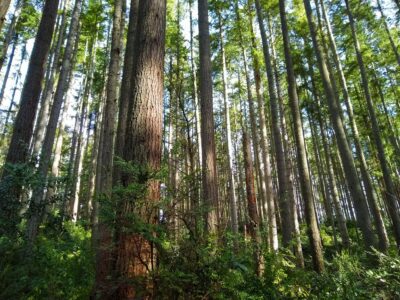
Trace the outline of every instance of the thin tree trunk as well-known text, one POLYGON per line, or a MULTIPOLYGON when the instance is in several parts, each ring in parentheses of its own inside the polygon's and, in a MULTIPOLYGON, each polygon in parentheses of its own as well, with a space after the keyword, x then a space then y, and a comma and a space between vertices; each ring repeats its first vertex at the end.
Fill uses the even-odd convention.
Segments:
POLYGON ((366 69, 362 55, 356 31, 354 18, 348 0, 345 0, 347 12, 349 18, 352 35, 359 68, 360 69, 362 85, 370 119, 371 120, 373 140, 374 140, 377 151, 378 157, 383 175, 383 179, 385 184, 385 197, 389 210, 389 214, 393 224, 393 228, 398 250, 400 252, 400 219, 396 204, 398 200, 396 192, 387 160, 382 139, 378 122, 369 87, 369 83, 366 69))
MULTIPOLYGON (((272 250, 277 251, 279 246, 277 228, 275 204, 272 177, 270 152, 268 146, 268 140, 267 127, 265 113, 264 101, 261 90, 261 84, 260 63, 256 52, 257 46, 251 18, 250 16, 250 27, 251 35, 253 68, 258 108, 259 119, 261 130, 261 136, 260 140, 261 152, 264 169, 265 186, 266 186, 265 196, 268 207, 268 217, 269 239, 269 243, 272 250)), ((242 37, 240 34, 240 40, 243 56, 245 56, 243 45, 242 37)), ((236 7, 237 20, 240 21, 240 17, 238 7, 236 7)), ((247 64, 244 57, 245 69, 247 69, 247 64)))
MULTIPOLYGON (((125 53, 124 62, 123 73, 121 85, 121 89, 119 102, 118 123, 115 142, 114 158, 122 158, 124 150, 126 134, 127 118, 129 100, 131 96, 132 76, 135 63, 135 57, 134 53, 135 45, 135 38, 137 29, 139 0, 131 0, 130 9, 128 31, 125 53)), ((116 183, 120 181, 121 172, 118 165, 114 165, 113 182, 116 183)))
POLYGON ((365 189, 368 202, 373 213, 379 240, 379 249, 384 252, 388 249, 389 242, 381 214, 377 204, 378 202, 377 196, 373 186, 371 178, 369 174, 366 160, 362 148, 357 124, 354 115, 352 103, 349 93, 346 80, 337 50, 329 19, 326 12, 325 6, 323 1, 320 1, 323 16, 326 26, 331 50, 336 68, 339 74, 339 80, 341 85, 350 125, 353 135, 354 144, 359 162, 362 179, 365 189))
POLYGON ((15 96, 21 77, 21 69, 24 62, 26 58, 26 45, 23 45, 21 53, 21 58, 18 69, 14 78, 14 86, 12 90, 13 90, 9 106, 7 110, 5 121, 3 127, 3 131, 1 136, 0 145, 1 146, 3 146, 4 140, 8 129, 8 125, 10 118, 12 114, 12 107, 16 105, 15 100, 15 96))
POLYGON ((8 80, 10 73, 13 61, 18 39, 18 37, 19 36, 15 35, 13 43, 13 45, 8 62, 7 68, 4 76, 2 86, 0 92, 0 106, 1 106, 4 96, 4 94, 8 80))
MULTIPOLYGON (((43 8, 43 12, 38 31, 33 48, 24 85, 21 96, 20 107, 15 122, 10 144, 5 162, 8 165, 27 163, 29 146, 32 136, 34 122, 40 96, 41 88, 41 83, 44 76, 45 64, 50 47, 55 24, 59 0, 47 0, 43 8)), ((11 185, 6 183, 12 179, 8 170, 4 168, 1 180, 1 185, 4 185, 3 193, 11 197, 3 197, 0 206, 1 214, 8 217, 9 219, 14 220, 18 209, 18 199, 20 195, 22 187, 20 183, 15 183, 11 185)), ((10 228, 5 229, 10 231, 10 228)))
MULTIPOLYGON (((97 178, 95 187, 97 200, 111 201, 113 181, 112 177, 113 173, 113 161, 115 128, 118 99, 118 85, 120 73, 120 65, 122 48, 121 39, 121 22, 124 22, 123 9, 123 0, 117 0, 114 2, 113 23, 111 37, 111 50, 106 88, 106 92, 102 123, 101 135, 99 147, 100 147, 97 165, 98 166, 96 174, 97 178)), ((110 281, 108 277, 111 273, 113 261, 112 254, 113 250, 112 239, 112 230, 110 227, 112 220, 104 220, 101 216, 101 205, 99 205, 99 211, 95 212, 100 216, 94 230, 93 240, 96 251, 96 264, 95 283, 93 291, 93 296, 106 300, 109 296, 110 281)))
POLYGON ((193 21, 193 0, 189 0, 189 4, 190 6, 189 10, 190 18, 190 55, 191 71, 193 84, 192 97, 194 101, 195 109, 196 134, 197 138, 198 152, 199 166, 202 167, 202 151, 201 130, 200 107, 199 103, 198 94, 197 71, 195 60, 194 51, 194 44, 193 21))
POLYGON ((280 212, 283 219, 284 226, 282 226, 283 244, 284 247, 288 247, 293 236, 292 235, 294 226, 293 214, 291 208, 291 202, 289 188, 287 180, 287 171, 285 154, 283 148, 282 139, 279 122, 279 111, 275 85, 275 81, 272 70, 273 70, 270 52, 263 19, 260 2, 259 0, 255 0, 258 20, 262 40, 264 57, 266 65, 271 111, 272 131, 274 139, 274 143, 276 155, 279 186, 279 196, 280 212))
POLYGON ((308 234, 312 251, 314 270, 319 273, 323 272, 324 268, 323 253, 321 239, 315 212, 313 194, 312 195, 311 181, 304 139, 301 114, 299 106, 299 102, 296 88, 296 83, 290 47, 290 42, 288 34, 288 30, 286 17, 285 4, 285 0, 279 0, 280 13, 284 50, 287 74, 289 99, 294 125, 294 133, 297 151, 298 169, 302 196, 305 206, 305 214, 308 227, 308 234))
POLYGON ((249 218, 249 224, 248 224, 251 237, 253 242, 254 252, 254 256, 256 268, 256 274, 260 275, 262 270, 261 259, 259 251, 260 251, 259 246, 260 242, 259 231, 259 217, 257 211, 257 204, 255 190, 254 185, 253 164, 251 154, 251 147, 248 134, 243 127, 243 150, 245 170, 246 188, 247 199, 247 203, 249 218))
POLYGON ((317 33, 315 24, 313 19, 311 6, 309 0, 303 0, 314 50, 316 55, 318 65, 323 84, 325 95, 328 103, 328 107, 339 149, 341 158, 343 162, 346 178, 356 209, 358 223, 363 233, 366 248, 369 249, 375 246, 376 242, 376 238, 373 231, 366 200, 362 191, 353 157, 348 143, 346 134, 341 117, 340 108, 339 104, 333 89, 332 82, 335 78, 330 78, 329 72, 327 66, 327 62, 317 38, 317 33))
MULTIPOLYGON (((390 30, 386 21, 386 16, 385 16, 381 6, 381 1, 379 0, 377 0, 377 3, 378 9, 380 13, 382 22, 383 22, 384 26, 386 32, 391 46, 394 54, 396 58, 397 62, 400 68, 400 55, 396 45, 395 44, 392 36, 390 32, 390 30)), ((400 0, 396 0, 397 2, 400 0)))
POLYGON ((61 17, 61 23, 58 30, 58 34, 57 41, 55 46, 52 64, 48 63, 48 67, 49 67, 44 89, 41 98, 41 104, 36 123, 33 139, 33 146, 32 151, 33 155, 39 155, 43 142, 46 130, 46 126, 48 122, 51 103, 52 99, 54 95, 54 86, 56 82, 56 78, 60 71, 60 59, 62 47, 64 43, 64 38, 67 22, 67 9, 69 0, 65 4, 62 16, 61 17))
MULTIPOLYGON (((38 174, 42 180, 42 184, 38 185, 33 192, 29 210, 30 209, 32 213, 28 220, 27 229, 27 237, 30 242, 35 241, 40 222, 43 207, 43 197, 45 190, 45 184, 50 164, 51 155, 56 135, 56 131, 64 97, 69 86, 70 75, 72 71, 74 63, 74 48, 77 47, 79 36, 79 21, 82 8, 82 0, 76 0, 71 20, 68 39, 64 54, 62 67, 59 80, 56 91, 54 100, 51 111, 48 125, 42 148, 38 170, 38 174)), ((77 49, 75 49, 76 54, 77 49)))
POLYGON ((77 140, 76 153, 74 158, 73 175, 72 177, 73 181, 71 189, 71 198, 70 202, 72 206, 71 213, 73 223, 78 220, 79 205, 79 190, 81 179, 81 174, 83 161, 87 139, 83 135, 83 130, 84 130, 87 118, 88 98, 89 97, 88 93, 90 89, 91 84, 90 75, 88 75, 86 86, 86 90, 83 94, 83 99, 80 113, 77 114, 77 120, 79 124, 79 131, 77 135, 77 140))
MULTIPOLYGON (((65 102, 63 111, 60 117, 60 122, 58 126, 59 130, 58 135, 55 146, 54 155, 52 164, 51 169, 51 178, 56 179, 59 175, 59 169, 62 156, 62 148, 64 139, 63 135, 65 132, 65 128, 67 117, 67 108, 69 105, 69 97, 67 97, 65 102)), ((46 204, 52 203, 54 199, 52 199, 55 195, 57 190, 57 186, 49 184, 47 189, 46 198, 46 204)))
POLYGON ((224 42, 224 38, 222 24, 221 16, 218 11, 218 19, 220 44, 221 48, 222 62, 222 73, 223 93, 225 120, 228 155, 228 166, 229 188, 230 210, 231 224, 231 228, 234 234, 238 233, 237 206, 237 201, 235 187, 235 183, 233 171, 233 154, 232 137, 230 115, 230 104, 228 92, 227 81, 227 72, 224 42))

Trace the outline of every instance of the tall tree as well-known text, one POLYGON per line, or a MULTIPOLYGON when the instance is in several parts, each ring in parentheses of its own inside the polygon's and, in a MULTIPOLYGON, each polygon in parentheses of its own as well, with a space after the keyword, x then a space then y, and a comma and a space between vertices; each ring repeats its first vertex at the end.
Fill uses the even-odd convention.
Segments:
MULTIPOLYGON (((261 5, 259 0, 255 0, 257 16, 261 34, 264 58, 265 62, 268 81, 268 89, 270 100, 271 115, 272 131, 274 142, 277 165, 277 169, 279 186, 279 198, 280 212, 283 219, 282 222, 282 232, 283 238, 282 242, 284 247, 288 247, 295 231, 296 213, 294 209, 295 200, 288 184, 287 165, 287 153, 284 152, 279 114, 279 105, 277 97, 276 84, 274 75, 269 43, 267 37, 261 5)), ((304 264, 301 251, 298 247, 295 247, 298 265, 302 266, 304 264)))
POLYGON ((98 208, 94 210, 98 215, 98 222, 93 225, 93 233, 92 237, 96 250, 96 271, 95 284, 93 293, 101 298, 108 297, 109 282, 109 278, 113 263, 112 252, 112 230, 110 227, 110 220, 104 220, 101 216, 101 212, 100 199, 107 201, 111 200, 113 182, 112 176, 113 168, 114 141, 118 99, 118 86, 120 74, 120 69, 122 46, 121 42, 122 28, 121 24, 124 22, 123 5, 123 0, 117 0, 114 2, 113 17, 113 23, 112 27, 110 56, 107 81, 105 88, 105 100, 101 126, 100 140, 97 163, 96 182, 95 190, 97 198, 94 206, 98 208))
POLYGON ((45 185, 50 164, 51 155, 56 135, 56 131, 61 110, 65 95, 69 87, 69 82, 74 63, 74 51, 78 43, 79 35, 79 22, 82 9, 82 0, 76 0, 71 19, 67 43, 64 54, 60 76, 50 114, 49 122, 43 143, 38 170, 38 174, 42 183, 38 185, 34 189, 30 205, 30 210, 31 212, 27 227, 27 236, 30 241, 34 241, 36 237, 43 208, 43 198, 45 189, 45 185))
POLYGON ((202 161, 203 200, 205 205, 205 227, 206 231, 217 232, 219 219, 218 187, 216 159, 213 106, 213 92, 211 72, 211 64, 210 41, 208 13, 208 0, 198 0, 199 26, 200 73, 200 88, 201 122, 202 161))
POLYGON ((116 262, 117 277, 121 279, 117 292, 117 299, 143 299, 150 296, 153 292, 154 283, 140 280, 155 267, 154 246, 147 236, 143 235, 132 227, 132 217, 137 215, 144 223, 153 224, 158 219, 156 209, 160 194, 160 182, 151 176, 159 170, 161 161, 163 90, 163 75, 166 14, 166 0, 155 0, 153 1, 139 1, 139 16, 136 39, 142 43, 136 43, 134 52, 136 56, 136 61, 132 78, 132 95, 129 105, 125 150, 123 159, 133 163, 139 174, 124 174, 123 179, 124 185, 139 184, 144 190, 144 197, 139 201, 141 195, 136 194, 124 198, 119 204, 119 210, 118 222, 116 262), (130 280, 139 285, 129 284, 130 280))
POLYGON ((14 125, 10 144, 5 162, 8 167, 6 166, 2 173, 1 184, 4 194, 9 196, 2 198, 0 206, 1 213, 11 218, 16 215, 17 211, 16 205, 22 188, 21 182, 16 182, 12 183, 11 171, 7 168, 15 164, 23 164, 27 162, 28 156, 28 149, 32 135, 34 122, 41 91, 42 80, 44 76, 45 64, 51 44, 54 29, 55 25, 59 0, 47 0, 43 8, 43 12, 39 27, 33 48, 23 89, 21 94, 20 107, 14 125))
POLYGON ((231 128, 230 105, 230 101, 228 93, 227 65, 226 60, 225 46, 223 29, 222 18, 220 12, 218 12, 218 19, 219 35, 221 52, 222 62, 222 76, 223 92, 224 106, 225 118, 226 134, 228 154, 228 166, 229 188, 229 194, 230 204, 231 214, 230 212, 231 220, 231 228, 234 233, 238 233, 237 208, 237 200, 235 188, 235 182, 233 170, 233 155, 232 132, 231 128))
POLYGON ((294 128, 297 153, 299 175, 303 200, 305 205, 305 213, 308 226, 308 233, 312 252, 314 268, 317 272, 321 273, 324 269, 324 264, 321 239, 316 216, 311 184, 310 172, 308 166, 307 155, 304 140, 301 112, 300 112, 296 81, 293 65, 290 47, 290 42, 289 38, 285 4, 285 0, 279 0, 280 15, 282 32, 288 84, 288 91, 291 110, 294 123, 294 128))
MULTIPOLYGON (((122 158, 124 149, 125 141, 128 108, 129 106, 129 100, 131 95, 132 77, 135 60, 135 56, 133 52, 135 48, 135 38, 137 29, 139 0, 131 0, 130 9, 128 31, 125 53, 120 95, 118 115, 118 124, 115 141, 115 147, 114 156, 122 158)), ((118 166, 114 166, 113 182, 118 182, 120 179, 120 171, 118 166)))
POLYGON ((346 180, 348 184, 356 210, 358 224, 363 233, 366 248, 369 249, 376 245, 376 238, 372 226, 366 200, 363 193, 352 153, 348 143, 347 137, 341 116, 341 109, 338 102, 337 96, 334 91, 333 85, 335 79, 331 78, 328 70, 327 61, 319 40, 317 38, 317 28, 314 22, 313 18, 311 5, 309 0, 303 0, 307 18, 309 29, 316 58, 322 81, 326 99, 338 146, 341 158, 343 162, 344 170, 346 174, 346 180))
POLYGON ((320 1, 322 13, 327 31, 330 49, 332 53, 334 63, 337 70, 340 83, 346 107, 355 147, 360 167, 361 174, 366 194, 367 199, 373 214, 379 239, 379 249, 384 252, 387 250, 389 242, 381 213, 378 206, 378 201, 371 177, 368 171, 367 162, 364 154, 354 113, 353 106, 341 61, 340 61, 335 40, 333 34, 328 16, 326 11, 324 2, 320 1))
POLYGON ((351 29, 353 41, 357 59, 357 61, 361 76, 362 86, 372 127, 372 134, 377 150, 378 157, 382 172, 385 185, 385 197, 387 202, 389 214, 392 221, 398 250, 400 251, 400 219, 397 208, 398 199, 394 184, 391 176, 391 172, 388 164, 377 118, 369 86, 369 82, 366 68, 358 39, 355 21, 350 5, 349 0, 345 0, 346 7, 351 29))

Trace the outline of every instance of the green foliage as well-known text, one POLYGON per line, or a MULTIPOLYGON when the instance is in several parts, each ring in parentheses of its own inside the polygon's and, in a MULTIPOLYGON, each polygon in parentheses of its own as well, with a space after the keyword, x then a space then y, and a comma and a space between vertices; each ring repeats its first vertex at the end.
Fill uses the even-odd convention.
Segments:
POLYGON ((228 236, 226 241, 229 246, 223 246, 211 238, 207 239, 191 237, 180 240, 176 244, 164 243, 164 248, 160 260, 160 267, 156 275, 158 284, 158 291, 159 299, 202 299, 206 298, 217 299, 263 299, 262 293, 259 289, 260 283, 254 273, 251 260, 252 254, 252 250, 250 246, 242 240, 238 241, 238 237, 228 236), (236 254, 232 247, 234 238, 240 245, 241 251, 236 254))
POLYGON ((374 269, 367 269, 363 263, 362 257, 346 253, 338 254, 328 266, 328 271, 320 276, 315 276, 313 280, 313 298, 318 299, 322 298, 335 299, 397 299, 400 295, 400 261, 398 257, 392 257, 376 252, 379 259, 379 266, 374 269))
POLYGON ((65 222, 62 232, 56 232, 50 228, 45 228, 32 248, 20 240, 12 240, 5 237, 0 237, 0 299, 88 299, 90 293, 94 275, 90 245, 90 232, 85 230, 80 226, 65 222))
POLYGON ((264 252, 264 270, 261 276, 256 276, 252 255, 253 251, 251 244, 240 237, 227 235, 223 248, 216 240, 197 238, 189 236, 176 242, 163 237, 159 269, 153 275, 157 284, 157 299, 304 299, 395 299, 399 297, 400 285, 400 261, 398 257, 392 257, 376 252, 380 264, 374 268, 368 267, 368 259, 363 252, 350 254, 346 252, 335 255, 332 260, 326 262, 327 270, 322 275, 307 269, 300 269, 295 266, 295 258, 290 252, 282 251, 278 253, 264 252), (236 251, 233 245, 233 241, 239 244, 236 251))
POLYGON ((36 34, 37 25, 39 24, 41 15, 35 7, 34 4, 30 3, 32 1, 27 1, 27 2, 23 7, 20 15, 18 19, 18 23, 16 25, 16 32, 23 37, 24 40, 26 40, 34 37, 36 34))

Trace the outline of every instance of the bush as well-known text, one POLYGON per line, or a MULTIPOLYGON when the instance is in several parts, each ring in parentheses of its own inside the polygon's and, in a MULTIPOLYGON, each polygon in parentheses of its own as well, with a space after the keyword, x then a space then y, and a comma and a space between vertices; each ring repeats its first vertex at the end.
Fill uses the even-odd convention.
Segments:
POLYGON ((56 233, 51 230, 43 230, 43 234, 39 235, 36 244, 31 248, 21 240, 12 240, 5 237, 0 238, 0 299, 88 299, 91 289, 94 275, 90 239, 90 233, 81 227, 70 223, 65 223, 62 232, 56 233))

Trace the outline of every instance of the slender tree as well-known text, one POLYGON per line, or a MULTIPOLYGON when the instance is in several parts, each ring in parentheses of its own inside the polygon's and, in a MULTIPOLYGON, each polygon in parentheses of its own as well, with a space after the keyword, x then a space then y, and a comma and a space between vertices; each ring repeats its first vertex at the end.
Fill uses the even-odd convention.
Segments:
POLYGON ((280 15, 286 66, 288 82, 288 91, 291 110, 294 123, 294 128, 298 162, 298 167, 301 186, 302 195, 305 206, 305 213, 308 226, 308 233, 310 242, 312 249, 313 262, 315 270, 320 273, 324 270, 324 265, 321 239, 316 216, 312 191, 310 173, 308 166, 307 155, 304 140, 302 121, 297 92, 296 81, 291 54, 286 15, 285 0, 279 0, 280 15))
POLYGON ((122 49, 121 39, 122 29, 121 23, 124 22, 123 7, 123 0, 116 0, 114 3, 112 31, 111 36, 110 61, 109 59, 107 82, 105 88, 105 100, 101 126, 100 140, 97 163, 96 182, 95 190, 97 198, 95 204, 98 208, 94 212, 99 215, 98 222, 94 224, 92 239, 96 248, 96 266, 95 284, 93 294, 104 299, 109 296, 109 277, 113 266, 112 247, 112 228, 110 228, 110 220, 104 220, 101 216, 101 207, 98 200, 111 201, 113 181, 112 177, 113 167, 114 142, 116 122, 118 98, 118 87, 120 72, 121 55, 122 49))
POLYGON ((43 183, 39 185, 34 189, 30 205, 30 210, 31 212, 27 227, 27 236, 29 240, 33 242, 35 240, 40 222, 43 206, 44 191, 45 191, 44 185, 47 179, 48 170, 50 165, 50 159, 56 135, 56 131, 61 110, 65 95, 69 87, 69 82, 74 63, 74 49, 76 49, 77 41, 79 38, 79 22, 82 9, 82 0, 76 0, 71 19, 67 44, 65 50, 62 66, 53 104, 51 109, 49 121, 41 152, 38 173, 43 183))
MULTIPOLYGON (((114 156, 122 158, 124 149, 126 132, 127 119, 127 115, 131 93, 132 79, 133 69, 135 61, 135 56, 133 53, 135 46, 135 38, 138 20, 138 12, 139 0, 131 0, 130 9, 128 31, 126 46, 125 51, 124 64, 119 103, 118 118, 118 125, 116 133, 114 156)), ((117 183, 120 179, 120 170, 116 164, 114 167, 113 181, 117 183)))
MULTIPOLYGON (((32 137, 34 121, 40 96, 42 80, 44 76, 45 64, 51 44, 54 29, 55 25, 59 0, 47 0, 43 8, 43 12, 39 27, 33 48, 24 85, 21 96, 20 107, 14 125, 10 144, 5 161, 6 165, 23 164, 27 162, 28 158, 28 148, 32 137)), ((22 188, 21 182, 16 182, 12 183, 12 177, 7 165, 2 174, 1 184, 3 188, 3 193, 8 197, 2 197, 0 206, 1 214, 12 219, 16 215, 17 211, 16 205, 22 188)))
POLYGON ((400 251, 400 219, 397 208, 398 198, 391 175, 391 172, 387 160, 379 126, 369 86, 369 82, 365 65, 357 35, 355 20, 348 0, 345 0, 346 7, 351 29, 353 41, 357 59, 357 61, 361 76, 362 86, 372 127, 372 136, 376 146, 379 161, 383 175, 383 179, 385 184, 385 198, 387 202, 389 212, 393 225, 398 250, 400 251))
POLYGON ((348 142, 342 119, 338 100, 333 88, 334 78, 331 78, 327 66, 327 61, 317 37, 317 28, 313 19, 311 5, 309 0, 303 0, 307 18, 308 24, 314 50, 324 89, 326 99, 338 146, 341 158, 343 162, 344 168, 346 175, 346 180, 351 193, 356 210, 358 224, 363 233, 365 244, 368 250, 376 245, 376 240, 369 214, 367 203, 362 190, 355 164, 348 142))

